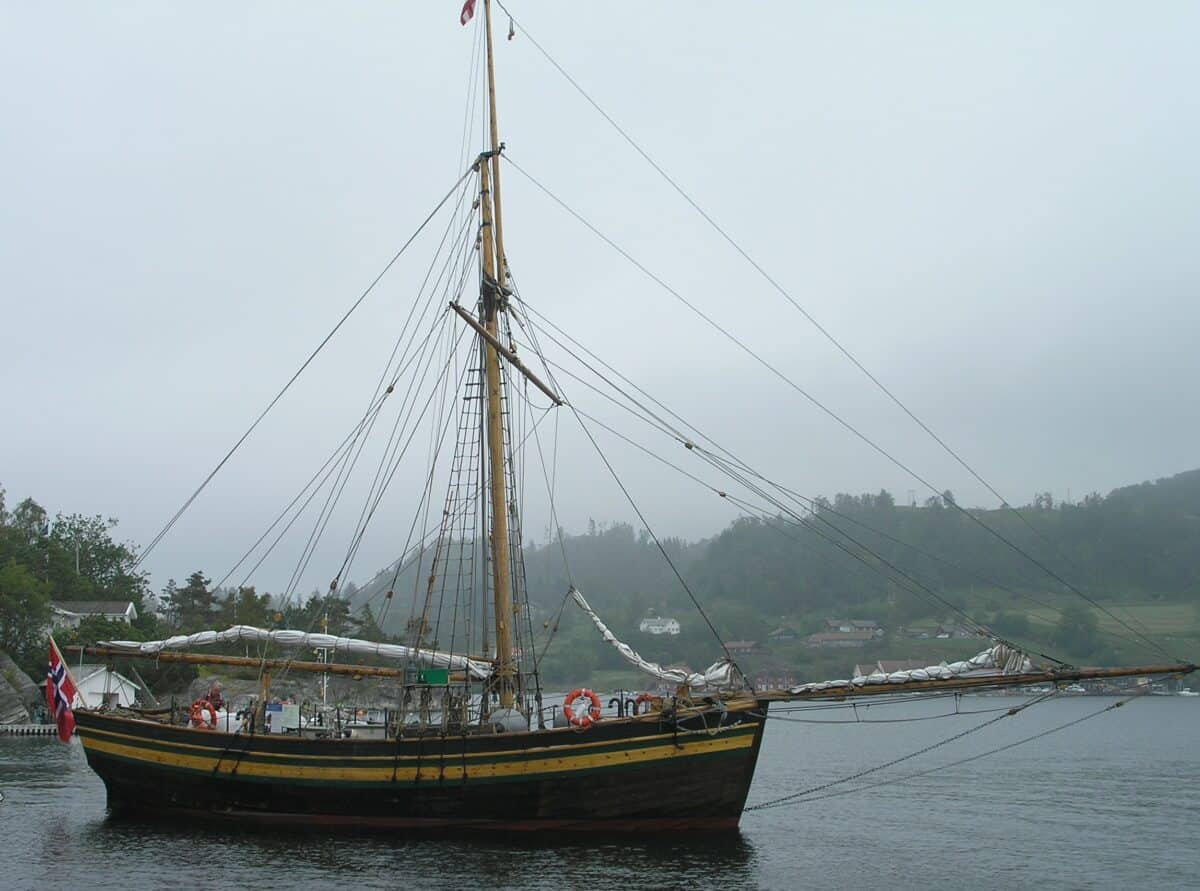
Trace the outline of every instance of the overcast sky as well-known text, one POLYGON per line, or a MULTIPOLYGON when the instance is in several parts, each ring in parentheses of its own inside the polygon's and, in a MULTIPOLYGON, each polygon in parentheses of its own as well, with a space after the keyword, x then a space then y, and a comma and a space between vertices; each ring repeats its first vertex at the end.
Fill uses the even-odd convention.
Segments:
MULTIPOLYGON (((821 323, 1014 504, 1046 489, 1063 499, 1198 467, 1200 119, 1200 7, 1193 3, 903 4, 510 2, 522 25, 821 323)), ((0 9, 0 171, 0 328, 4 362, 0 478, 11 502, 30 494, 51 510, 118 516, 121 536, 146 544, 457 178, 474 28, 457 25, 458 0, 421 3, 4 4, 0 9)), ((501 13, 497 49, 501 132, 514 160, 806 390, 961 503, 995 506, 996 500, 893 406, 690 209, 519 33, 510 43, 501 13)), ((889 488, 901 500, 929 493, 693 316, 509 168, 503 180, 508 254, 525 298, 706 432, 780 481, 810 495, 889 488)), ((147 563, 155 588, 196 568, 220 578, 342 438, 365 406, 434 245, 421 243, 399 263, 147 563)), ((603 440, 659 533, 692 538, 714 534, 737 515, 728 505, 610 440, 603 440)), ((634 517, 566 416, 560 420, 559 514, 566 529, 634 517)), ((398 476, 353 573, 360 582, 397 553, 415 506, 420 462, 398 476)), ((345 546, 361 500, 337 518, 302 587, 325 586, 345 546)), ((301 547, 303 536, 251 581, 278 591, 301 547)), ((526 538, 541 539, 549 522, 544 505, 528 508, 526 538)), ((582 390, 568 395, 588 411, 604 411, 582 390)))

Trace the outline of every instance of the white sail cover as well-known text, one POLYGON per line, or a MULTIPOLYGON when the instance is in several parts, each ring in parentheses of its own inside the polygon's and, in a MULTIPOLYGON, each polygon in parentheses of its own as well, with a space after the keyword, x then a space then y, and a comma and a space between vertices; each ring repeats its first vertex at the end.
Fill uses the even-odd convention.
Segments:
POLYGON ((835 680, 805 684, 789 688, 789 693, 834 692, 872 686, 934 680, 952 680, 957 678, 1032 672, 1035 667, 1024 653, 1004 644, 998 643, 991 648, 980 653, 968 660, 888 673, 878 672, 870 675, 858 676, 848 680, 835 680))
POLYGON ((713 664, 703 673, 689 672, 682 669, 669 669, 644 659, 627 644, 622 642, 611 632, 577 589, 572 585, 570 592, 575 602, 590 618, 606 642, 610 643, 625 659, 645 673, 678 686, 685 685, 694 689, 728 686, 731 682, 733 665, 729 660, 723 660, 713 664))
POLYGON ((223 631, 210 630, 153 641, 108 641, 105 645, 131 650, 143 655, 152 655, 161 651, 243 641, 270 642, 286 647, 324 648, 339 653, 374 656, 401 661, 413 661, 426 665, 458 671, 467 670, 473 678, 482 680, 491 676, 493 669, 492 663, 455 654, 318 633, 309 633, 289 629, 268 630, 246 625, 237 625, 223 631))

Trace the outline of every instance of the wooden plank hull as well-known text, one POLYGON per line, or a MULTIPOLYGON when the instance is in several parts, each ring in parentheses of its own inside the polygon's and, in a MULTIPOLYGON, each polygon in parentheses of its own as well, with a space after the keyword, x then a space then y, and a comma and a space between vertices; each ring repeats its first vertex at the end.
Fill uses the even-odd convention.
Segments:
POLYGON ((78 732, 90 765, 106 784, 110 811, 116 815, 165 815, 268 826, 307 826, 350 829, 666 831, 688 829, 727 830, 736 828, 748 793, 761 744, 766 706, 752 701, 739 708, 693 716, 679 722, 646 718, 601 722, 586 731, 563 729, 483 736, 407 738, 396 740, 321 740, 205 731, 94 712, 76 712, 78 732))

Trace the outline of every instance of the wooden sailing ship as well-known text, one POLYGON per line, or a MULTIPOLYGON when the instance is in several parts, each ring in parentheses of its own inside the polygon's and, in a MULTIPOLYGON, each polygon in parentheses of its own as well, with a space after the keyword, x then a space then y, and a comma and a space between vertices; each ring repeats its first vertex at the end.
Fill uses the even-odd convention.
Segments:
MULTIPOLYGON (((543 702, 532 632, 524 600, 511 455, 513 444, 504 395, 513 373, 560 406, 558 391, 525 367, 506 340, 504 321, 513 289, 504 246, 501 194, 501 159, 493 69, 490 0, 483 0, 486 47, 488 147, 474 163, 479 293, 475 313, 454 302, 452 307, 475 338, 477 414, 460 423, 464 441, 478 445, 478 465, 456 455, 454 467, 473 475, 482 505, 479 524, 457 534, 444 523, 442 542, 463 552, 487 543, 474 575, 486 579, 484 596, 464 604, 463 615, 486 616, 461 648, 428 640, 435 578, 445 580, 451 560, 436 550, 426 597, 408 646, 382 646, 321 635, 292 635, 293 645, 394 657, 401 665, 363 665, 179 652, 204 643, 252 639, 264 644, 288 643, 288 633, 245 628, 169 641, 91 648, 90 654, 111 659, 135 656, 257 669, 263 682, 256 706, 230 726, 201 719, 181 725, 175 716, 116 710, 78 710, 74 719, 89 765, 104 781, 113 814, 184 816, 255 824, 428 829, 728 830, 736 827, 747 802, 771 702, 1021 685, 1191 670, 1191 666, 1162 665, 1125 669, 1043 671, 1007 652, 967 670, 772 691, 753 691, 728 658, 702 674, 659 668, 614 639, 580 594, 576 600, 600 630, 631 662, 675 687, 675 695, 652 698, 639 713, 604 716, 586 700, 568 717, 548 711, 543 702), (286 671, 384 678, 416 696, 439 684, 441 708, 391 722, 379 740, 331 732, 267 733, 265 709, 272 677, 286 671), (411 666, 432 666, 442 672, 437 682, 415 680, 411 666)), ((449 501, 443 517, 462 517, 449 501)))
POLYGON ((546 829, 653 830, 734 828, 745 805, 762 739, 766 709, 750 696, 718 702, 702 702, 623 719, 599 720, 585 731, 572 727, 495 733, 489 725, 379 740, 329 739, 238 731, 197 729, 96 711, 76 711, 77 730, 91 767, 105 781, 109 811, 116 815, 173 815, 264 824, 369 828, 542 830, 546 829))
MULTIPOLYGON (((552 826, 630 828, 730 827, 736 825, 748 792, 762 738, 765 714, 752 695, 696 697, 620 719, 546 727, 518 655, 513 633, 523 605, 514 595, 511 490, 503 399, 504 373, 517 369, 557 403, 555 392, 532 376, 502 342, 499 322, 509 297, 503 235, 499 137, 494 84, 490 2, 484 1, 490 146, 472 166, 478 181, 480 291, 477 318, 461 307, 454 307, 478 338, 486 465, 481 468, 490 524, 487 560, 492 604, 491 655, 474 714, 455 721, 446 710, 438 726, 393 727, 384 741, 263 734, 261 703, 270 694, 264 682, 257 723, 231 730, 179 726, 152 718, 80 710, 76 727, 91 766, 105 782, 113 813, 169 813, 255 821, 361 826, 428 827, 497 826, 524 830, 552 826)), ((284 661, 287 670, 403 678, 404 670, 284 661)), ((153 658, 238 663, 237 657, 192 656, 161 651, 153 658)), ((250 659, 269 679, 270 664, 250 659)), ((118 649, 101 654, 130 655, 118 649)))

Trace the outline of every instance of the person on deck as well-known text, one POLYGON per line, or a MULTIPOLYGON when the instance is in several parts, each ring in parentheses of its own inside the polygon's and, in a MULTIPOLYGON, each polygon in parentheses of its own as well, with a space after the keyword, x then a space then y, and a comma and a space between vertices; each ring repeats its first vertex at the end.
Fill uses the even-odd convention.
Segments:
POLYGON ((214 681, 209 690, 206 699, 218 712, 225 708, 225 704, 221 692, 222 686, 219 681, 214 681))

